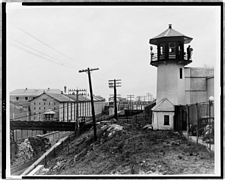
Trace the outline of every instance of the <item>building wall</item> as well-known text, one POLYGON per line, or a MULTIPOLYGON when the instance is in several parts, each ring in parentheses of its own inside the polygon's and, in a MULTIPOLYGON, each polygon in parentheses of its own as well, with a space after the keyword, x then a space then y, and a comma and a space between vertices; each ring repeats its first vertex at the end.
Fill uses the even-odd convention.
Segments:
POLYGON ((35 96, 31 95, 33 96, 29 96, 25 95, 26 96, 22 95, 10 95, 10 101, 19 102, 27 102, 33 99, 35 96))
POLYGON ((174 105, 183 104, 185 103, 185 95, 184 97, 185 92, 185 88, 184 69, 183 67, 184 66, 173 63, 170 63, 166 64, 160 64, 157 69, 157 98, 156 103, 158 103, 161 99, 166 98, 170 100, 174 105), (182 79, 180 79, 180 67, 182 70, 182 79))
POLYGON ((152 119, 152 125, 154 130, 159 130, 157 129, 164 130, 172 130, 174 127, 174 112, 167 112, 159 111, 161 112, 157 111, 153 111, 152 116, 153 116, 152 119), (164 125, 164 115, 169 115, 169 125, 164 125))
POLYGON ((207 78, 209 77, 213 77, 213 69, 205 68, 185 68, 185 98, 186 104, 191 104, 208 101, 209 94, 213 96, 214 96, 214 78, 207 78))
POLYGON ((10 120, 21 121, 25 121, 29 120, 29 112, 28 108, 30 107, 25 107, 21 105, 17 105, 11 102, 10 103, 10 120))
MULTIPOLYGON (((75 102, 72 103, 68 102, 69 103, 65 102, 64 103, 60 103, 59 108, 59 120, 62 121, 66 122, 71 121, 76 121, 77 111, 77 103, 75 102)), ((89 101, 85 101, 83 102, 79 102, 78 107, 78 117, 88 117, 92 116, 91 102, 89 101)), ((102 111, 104 108, 106 103, 98 101, 100 102, 95 101, 94 103, 95 111, 95 115, 102 113, 102 111)))
POLYGON ((214 77, 211 77, 206 79, 207 89, 207 97, 213 96, 214 98, 214 77))
POLYGON ((59 102, 54 99, 51 97, 45 94, 44 94, 31 101, 30 105, 31 115, 31 121, 40 121, 44 120, 44 112, 45 112, 49 109, 50 109, 55 112, 54 118, 56 121, 59 117, 59 102))

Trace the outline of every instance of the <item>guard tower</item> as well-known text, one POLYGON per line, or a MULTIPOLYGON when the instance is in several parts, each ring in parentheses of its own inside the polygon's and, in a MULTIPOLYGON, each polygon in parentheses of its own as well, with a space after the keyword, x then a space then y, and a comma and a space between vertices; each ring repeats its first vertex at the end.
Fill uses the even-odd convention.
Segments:
POLYGON ((185 104, 185 84, 184 71, 184 67, 192 62, 192 48, 188 45, 191 41, 193 39, 178 32, 173 29, 171 24, 169 24, 169 28, 154 38, 150 39, 149 43, 157 46, 155 51, 151 45, 150 47, 151 65, 157 67, 157 94, 156 105, 163 99, 168 99, 173 105, 185 104))

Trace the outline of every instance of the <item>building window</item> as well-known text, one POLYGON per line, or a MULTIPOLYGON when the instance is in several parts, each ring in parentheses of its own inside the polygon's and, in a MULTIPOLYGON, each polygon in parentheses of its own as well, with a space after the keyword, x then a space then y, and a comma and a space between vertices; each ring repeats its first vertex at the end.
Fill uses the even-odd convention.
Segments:
POLYGON ((55 105, 56 105, 55 101, 54 104, 55 105))
POLYGON ((36 105, 35 101, 34 104, 35 105, 36 105))
POLYGON ((19 97, 16 97, 17 102, 19 99, 19 97))
POLYGON ((39 110, 41 110, 41 107, 39 107, 39 110))
POLYGON ((44 109, 45 111, 45 106, 44 109))
POLYGON ((164 125, 169 125, 169 115, 164 115, 164 125))
POLYGON ((34 107, 34 110, 36 110, 36 107, 34 107))
POLYGON ((28 97, 25 97, 25 100, 28 100, 28 97))
POLYGON ((47 101, 47 99, 43 99, 43 101, 47 101))
POLYGON ((182 79, 182 68, 180 68, 180 79, 182 79))
POLYGON ((44 104, 45 106, 45 101, 44 104))
POLYGON ((51 104, 49 101, 49 106, 51 104))
POLYGON ((38 104, 41 105, 41 103, 38 104))

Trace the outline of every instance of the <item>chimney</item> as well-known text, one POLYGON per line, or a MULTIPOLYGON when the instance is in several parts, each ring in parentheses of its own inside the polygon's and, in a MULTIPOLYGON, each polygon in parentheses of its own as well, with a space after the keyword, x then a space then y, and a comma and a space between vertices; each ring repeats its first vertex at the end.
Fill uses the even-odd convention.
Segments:
POLYGON ((169 29, 172 29, 172 24, 169 24, 169 29))
POLYGON ((67 88, 68 87, 64 86, 64 91, 65 95, 67 92, 67 88))

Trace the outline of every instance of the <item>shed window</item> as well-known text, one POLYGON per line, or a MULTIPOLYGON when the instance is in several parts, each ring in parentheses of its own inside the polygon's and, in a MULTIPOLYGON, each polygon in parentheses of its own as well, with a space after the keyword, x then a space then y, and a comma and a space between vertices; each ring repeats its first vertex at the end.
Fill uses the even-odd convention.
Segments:
POLYGON ((182 74, 182 68, 180 68, 180 78, 181 80, 183 75, 182 74))
POLYGON ((164 115, 164 125, 169 125, 169 115, 164 115))

